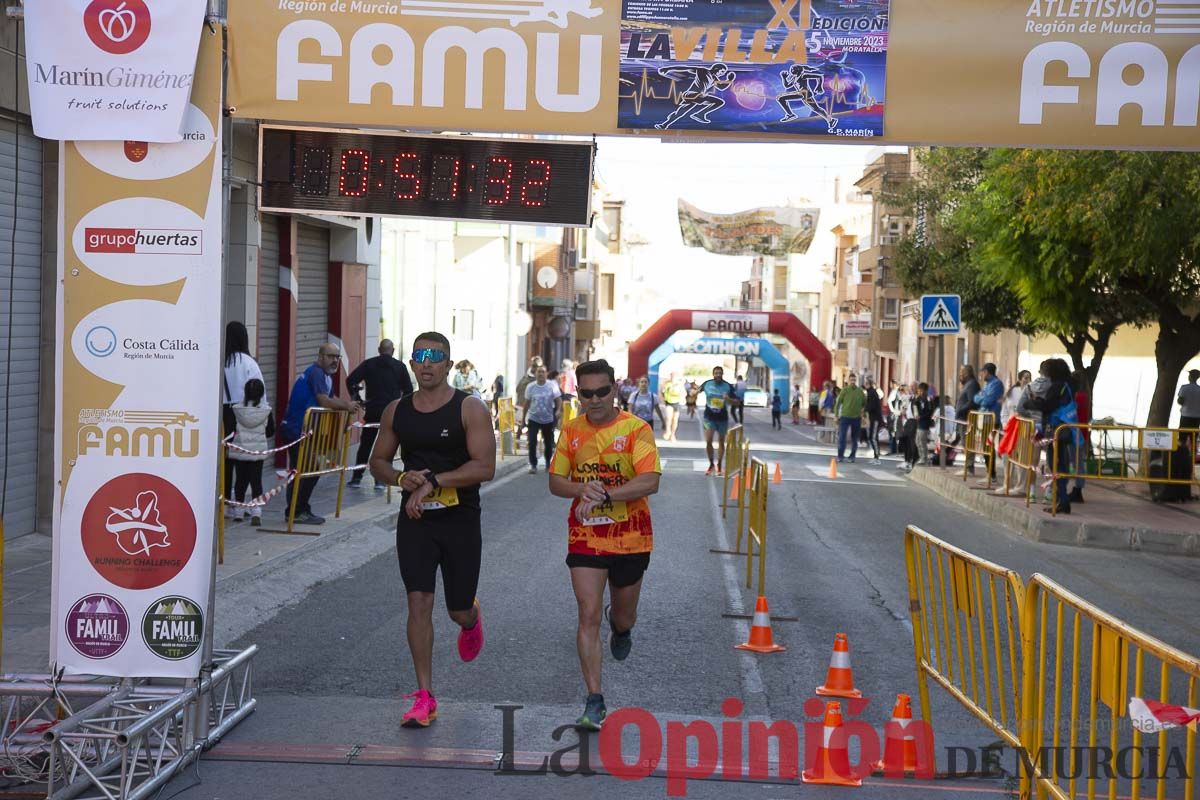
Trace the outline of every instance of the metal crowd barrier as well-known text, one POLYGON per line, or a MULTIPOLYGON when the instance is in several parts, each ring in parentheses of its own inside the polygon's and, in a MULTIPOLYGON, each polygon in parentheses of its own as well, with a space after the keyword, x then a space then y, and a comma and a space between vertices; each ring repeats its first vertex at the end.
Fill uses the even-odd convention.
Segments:
MULTIPOLYGON (((1052 482, 1061 478, 1134 483, 1168 486, 1200 486, 1200 477, 1195 464, 1200 428, 1178 429, 1073 423, 1057 426, 1050 444, 1051 452, 1049 471, 1052 482), (1058 462, 1059 450, 1063 446, 1073 448, 1067 472, 1059 472, 1058 462), (1076 439, 1082 442, 1082 450, 1077 450, 1076 439)), ((1052 483, 1051 512, 1057 515, 1058 497, 1052 483)))
POLYGON ((1035 479, 1040 453, 1036 443, 1036 423, 1031 419, 1018 416, 1013 418, 1016 422, 1017 430, 1013 450, 1005 457, 1004 476, 1004 492, 1006 496, 1012 494, 1014 489, 1023 491, 1027 508, 1030 504, 1036 481, 1035 479), (1012 480, 1014 469, 1019 479, 1018 486, 1013 486, 1012 480))
POLYGON ((1067 800, 1083 790, 1088 798, 1096 797, 1098 782, 1108 798, 1141 798, 1144 783, 1152 783, 1156 797, 1194 797, 1197 762, 1195 725, 1169 730, 1150 724, 1144 732, 1128 718, 1131 697, 1196 708, 1200 661, 1138 630, 1079 597, 1038 573, 1029 582, 1022 617, 1024 648, 1021 745, 1026 764, 1021 798, 1046 797, 1067 800))
MULTIPOLYGON (((747 527, 746 568, 746 587, 751 587, 755 554, 755 547, 757 544, 758 578, 757 597, 765 596, 765 577, 767 530, 767 499, 769 483, 766 461, 751 457, 748 490, 739 493, 739 497, 748 496, 749 520, 747 527)), ((750 445, 746 444, 744 448, 748 451, 750 445)))
POLYGON ((963 438, 963 480, 966 481, 974 462, 974 455, 982 456, 986 473, 986 485, 990 490, 994 466, 995 451, 992 434, 996 427, 996 418, 993 412, 970 411, 963 438))
MULTIPOLYGON (((502 397, 497 400, 498 417, 499 449, 501 459, 505 456, 516 455, 516 422, 514 400, 508 397, 502 397)), ((389 503, 390 501, 390 489, 389 491, 389 503)))
MULTIPOLYGON (((723 489, 721 500, 722 518, 727 517, 727 513, 734 501, 730 499, 731 489, 731 483, 739 478, 747 467, 748 461, 743 461, 744 428, 740 425, 734 425, 726 431, 724 443, 725 455, 723 489)), ((739 539, 740 537, 740 523, 739 525, 739 539)), ((742 495, 739 491, 739 500, 742 495)))
POLYGON ((1021 642, 1021 622, 1025 591, 1020 577, 1014 572, 947 543, 912 525, 905 531, 905 555, 919 697, 923 720, 932 723, 927 678, 932 678, 1007 743, 1019 748, 1021 642))
POLYGON ((306 411, 303 423, 303 432, 307 436, 301 441, 295 471, 294 484, 288 511, 287 532, 293 533, 296 508, 302 480, 336 473, 338 477, 338 487, 335 517, 340 517, 344 488, 351 429, 348 424, 349 412, 338 410, 313 407, 306 411))

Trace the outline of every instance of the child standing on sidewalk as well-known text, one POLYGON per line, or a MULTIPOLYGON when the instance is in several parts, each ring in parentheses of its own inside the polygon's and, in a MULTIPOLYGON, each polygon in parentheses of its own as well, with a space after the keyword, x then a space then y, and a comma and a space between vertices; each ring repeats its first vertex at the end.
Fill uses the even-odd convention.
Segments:
MULTIPOLYGON (((265 384, 257 378, 246 381, 243 401, 231 406, 237 422, 233 444, 256 453, 267 450, 276 430, 271 407, 264 399, 265 384)), ((266 456, 247 453, 231 449, 228 454, 234 462, 235 475, 234 500, 245 503, 246 490, 250 488, 250 499, 263 495, 262 471, 266 456)), ((260 505, 245 511, 253 526, 261 525, 262 509, 260 505)), ((239 515, 235 509, 231 516, 236 519, 239 515)))

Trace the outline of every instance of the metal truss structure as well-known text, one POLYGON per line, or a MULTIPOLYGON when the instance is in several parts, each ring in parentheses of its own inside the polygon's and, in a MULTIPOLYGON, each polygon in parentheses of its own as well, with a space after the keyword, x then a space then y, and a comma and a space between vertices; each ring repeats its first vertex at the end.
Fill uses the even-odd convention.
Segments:
POLYGON ((0 774, 19 782, 41 784, 51 800, 82 798, 89 800, 138 800, 151 796, 254 710, 252 663, 258 646, 241 651, 215 650, 212 668, 197 681, 177 682, 140 679, 95 679, 72 676, 30 675, 0 675, 0 714, 4 715, 0 738, 0 774))

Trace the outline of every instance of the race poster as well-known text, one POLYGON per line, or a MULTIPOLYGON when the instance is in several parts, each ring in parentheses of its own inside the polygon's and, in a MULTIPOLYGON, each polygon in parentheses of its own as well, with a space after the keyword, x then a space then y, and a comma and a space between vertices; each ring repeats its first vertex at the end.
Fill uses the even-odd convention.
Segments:
POLYGON ((623 0, 618 128, 631 129, 749 132, 764 134, 870 138, 883 136, 886 65, 889 37, 889 0, 623 0))
POLYGON ((702 248, 715 254, 740 256, 749 255, 773 256, 786 259, 790 254, 806 254, 815 236, 819 214, 818 207, 763 207, 730 214, 715 214, 704 211, 680 199, 678 203, 678 215, 682 240, 685 246, 702 248))
POLYGON ((200 672, 211 580, 218 447, 222 276, 221 105, 222 35, 202 30, 195 85, 185 115, 183 141, 174 144, 133 141, 63 141, 60 147, 57 316, 54 534, 50 657, 52 670, 90 675, 195 678, 200 672))

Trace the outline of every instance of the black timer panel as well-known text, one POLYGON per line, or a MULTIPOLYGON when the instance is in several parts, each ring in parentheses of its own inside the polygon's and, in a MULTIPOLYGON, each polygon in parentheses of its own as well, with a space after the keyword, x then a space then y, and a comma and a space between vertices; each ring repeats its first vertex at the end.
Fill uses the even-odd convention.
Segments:
POLYGON ((464 219, 563 226, 588 226, 594 148, 592 144, 459 137, 426 137, 264 127, 262 133, 262 167, 261 208, 271 210, 464 219))

